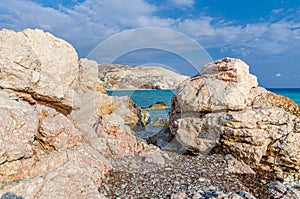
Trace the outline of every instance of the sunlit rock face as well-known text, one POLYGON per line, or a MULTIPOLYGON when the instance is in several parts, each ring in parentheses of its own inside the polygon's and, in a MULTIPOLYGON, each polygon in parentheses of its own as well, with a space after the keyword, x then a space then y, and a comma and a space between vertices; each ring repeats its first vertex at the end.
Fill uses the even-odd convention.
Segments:
POLYGON ((258 166, 265 169, 275 170, 280 172, 285 171, 299 171, 300 161, 300 127, 299 106, 291 100, 285 97, 274 94, 258 86, 257 78, 249 73, 249 66, 239 59, 225 58, 220 60, 207 64, 197 76, 188 79, 183 83, 179 87, 172 99, 172 105, 170 117, 170 126, 171 132, 180 143, 187 149, 195 154, 200 153, 207 154, 215 150, 233 154, 236 158, 240 159, 249 164, 258 166))
POLYGON ((79 60, 76 52, 70 44, 41 30, 27 29, 21 32, 6 30, 0 31, 0 196, 8 192, 27 198, 104 198, 98 190, 106 173, 113 168, 108 158, 114 159, 134 155, 141 151, 148 149, 148 145, 137 140, 131 128, 139 122, 145 124, 149 117, 149 113, 136 105, 127 97, 113 97, 107 95, 98 76, 98 64, 94 61, 83 59, 79 60))
POLYGON ((134 90, 139 89, 176 89, 179 85, 181 83, 189 77, 184 76, 169 70, 156 66, 135 66, 137 67, 115 64, 100 64, 99 67, 100 74, 100 78, 103 82, 105 88, 110 89, 130 89, 134 90))

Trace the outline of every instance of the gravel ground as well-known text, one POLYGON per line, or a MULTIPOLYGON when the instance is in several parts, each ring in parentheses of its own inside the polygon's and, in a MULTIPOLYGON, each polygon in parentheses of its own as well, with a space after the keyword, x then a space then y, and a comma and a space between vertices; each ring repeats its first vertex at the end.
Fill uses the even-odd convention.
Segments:
POLYGON ((250 173, 234 173, 230 170, 225 156, 218 154, 203 156, 190 156, 168 152, 164 152, 161 156, 143 157, 131 157, 112 162, 114 168, 106 177, 99 191, 108 198, 191 198, 195 199, 224 198, 256 198, 260 199, 277 198, 300 198, 293 191, 289 189, 276 179, 274 175, 265 171, 255 170, 256 174, 250 173))

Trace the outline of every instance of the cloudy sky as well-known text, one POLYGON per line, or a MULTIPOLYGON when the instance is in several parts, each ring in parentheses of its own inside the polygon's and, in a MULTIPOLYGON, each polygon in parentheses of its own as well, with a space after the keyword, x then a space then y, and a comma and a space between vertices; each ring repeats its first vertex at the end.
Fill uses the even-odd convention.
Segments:
MULTIPOLYGON (((299 0, 214 0, 78 0, 0 0, 0 27, 19 31, 25 28, 40 28, 66 40, 75 47, 80 57, 86 57, 97 45, 118 33, 132 29, 149 27, 166 28, 185 35, 195 41, 204 48, 213 60, 228 56, 240 58, 250 65, 251 72, 259 77, 260 85, 271 88, 282 87, 300 87, 300 37, 300 4, 299 0)), ((131 52, 117 59, 126 63, 134 63, 134 58, 143 59, 145 63, 140 60, 135 61, 140 64, 154 63, 172 66, 172 64, 186 64, 182 59, 163 51, 145 49, 135 53, 131 52)), ((169 43, 174 42, 171 46, 175 46, 179 37, 172 40, 165 40, 169 43)), ((141 42, 139 36, 133 42, 141 42)), ((187 73, 184 68, 180 72, 187 73)))

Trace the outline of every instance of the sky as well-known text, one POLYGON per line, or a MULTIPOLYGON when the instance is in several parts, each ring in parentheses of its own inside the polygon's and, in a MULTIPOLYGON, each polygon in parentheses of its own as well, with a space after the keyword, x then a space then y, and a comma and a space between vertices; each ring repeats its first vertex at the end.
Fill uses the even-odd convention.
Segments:
MULTIPOLYGON (((26 28, 39 28, 65 40, 72 44, 78 53, 79 57, 88 57, 93 50, 114 36, 130 30, 150 27, 163 28, 158 33, 162 33, 167 29, 174 31, 164 37, 160 34, 160 42, 173 47, 178 44, 183 48, 182 44, 187 43, 191 46, 193 41, 197 42, 201 48, 214 60, 226 57, 240 58, 250 66, 250 71, 258 77, 260 86, 271 88, 279 88, 300 87, 300 37, 300 0, 180 0, 67 0, 0 0, 0 28, 12 29, 16 31, 20 31, 26 28), (185 35, 184 39, 179 34, 185 35)), ((162 47, 148 44, 143 48, 120 55, 113 63, 153 65, 159 65, 166 66, 184 74, 194 75, 202 67, 191 65, 191 60, 185 60, 186 56, 165 50, 168 46, 161 49, 150 49, 154 47, 162 47), (193 66, 196 70, 190 70, 193 66)), ((123 46, 138 42, 142 42, 139 37, 134 38, 117 44, 123 46)), ((153 35, 151 36, 143 33, 146 38, 153 39, 153 35)), ((102 46, 101 51, 110 51, 102 46)))

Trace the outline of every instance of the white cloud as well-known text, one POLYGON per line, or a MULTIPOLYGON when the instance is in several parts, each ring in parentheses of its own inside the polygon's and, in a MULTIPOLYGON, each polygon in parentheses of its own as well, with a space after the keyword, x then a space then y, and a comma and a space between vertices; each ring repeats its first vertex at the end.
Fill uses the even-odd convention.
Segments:
POLYGON ((88 0, 71 8, 61 8, 57 10, 56 9, 43 7, 39 4, 24 0, 12 0, 8 1, 0 1, 0 14, 1 28, 13 29, 19 31, 26 28, 41 28, 54 34, 70 42, 79 50, 81 55, 85 55, 102 40, 125 29, 140 27, 152 26, 169 27, 173 20, 171 19, 163 19, 153 15, 152 13, 156 11, 156 7, 141 0, 129 0, 125 1, 111 0, 104 0, 100 1, 96 0, 88 0))
POLYGON ((176 24, 176 29, 189 35, 195 38, 203 45, 207 48, 219 48, 223 49, 223 52, 232 52, 238 55, 273 56, 289 52, 292 46, 299 48, 300 36, 300 23, 283 20, 271 23, 272 22, 260 22, 244 25, 246 26, 238 25, 233 25, 229 22, 215 24, 216 19, 209 17, 201 17, 203 18, 182 20, 176 24))
POLYGON ((284 9, 282 8, 278 9, 275 9, 271 11, 271 13, 276 15, 277 14, 283 13, 284 11, 284 9))
POLYGON ((280 78, 280 77, 284 76, 280 73, 276 73, 275 76, 276 77, 280 78))
MULTIPOLYGON (((11 0, 9 1, 0 1, 0 14, 1 28, 7 28, 17 30, 21 30, 28 27, 35 28, 42 28, 72 43, 80 53, 82 55, 87 55, 90 50, 106 38, 114 34, 127 29, 143 27, 161 27, 170 28, 180 31, 197 40, 200 44, 206 48, 220 48, 224 54, 229 53, 238 56, 275 56, 289 52, 300 52, 300 23, 294 20, 299 19, 298 15, 294 15, 272 22, 260 22, 244 25, 240 25, 233 22, 207 16, 202 16, 197 18, 189 19, 159 17, 156 13, 160 8, 148 3, 144 0, 129 0, 125 1, 113 0, 87 0, 78 4, 71 8, 66 8, 60 7, 59 9, 47 8, 27 0, 11 0)), ((191 7, 195 4, 195 0, 169 0, 168 2, 176 6, 191 7)), ((280 13, 284 13, 283 9, 273 11, 274 14, 280 13)))
POLYGON ((171 4, 171 6, 178 7, 183 7, 181 8, 188 7, 194 7, 192 6, 196 3, 195 2, 194 0, 169 0, 169 4, 171 4))

